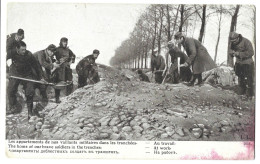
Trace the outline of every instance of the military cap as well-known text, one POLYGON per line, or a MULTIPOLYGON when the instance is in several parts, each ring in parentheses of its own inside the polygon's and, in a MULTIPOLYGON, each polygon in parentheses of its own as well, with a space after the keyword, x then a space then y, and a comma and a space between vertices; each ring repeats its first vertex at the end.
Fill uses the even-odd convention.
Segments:
POLYGON ((20 35, 24 35, 24 30, 22 29, 18 29, 17 34, 20 35))
POLYGON ((233 42, 241 35, 235 32, 230 32, 230 41, 233 42))
POLYGON ((50 44, 47 48, 49 50, 53 52, 56 50, 56 46, 54 44, 50 44))
POLYGON ((169 45, 174 45, 174 42, 173 41, 169 41, 168 44, 169 45))
POLYGON ((93 49, 93 54, 100 54, 99 50, 95 49, 94 51, 93 49))
POLYGON ((60 42, 64 41, 67 42, 68 40, 68 38, 64 37, 63 36, 60 40, 60 42))
POLYGON ((177 32, 174 36, 175 39, 179 39, 179 38, 183 37, 183 36, 182 32, 177 32))

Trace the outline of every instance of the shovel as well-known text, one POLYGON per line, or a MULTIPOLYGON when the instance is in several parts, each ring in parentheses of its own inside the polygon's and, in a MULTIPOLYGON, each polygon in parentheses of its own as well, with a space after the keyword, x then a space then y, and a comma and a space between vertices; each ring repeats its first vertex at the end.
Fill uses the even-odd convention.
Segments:
POLYGON ((38 83, 40 84, 53 86, 55 89, 62 89, 62 88, 67 86, 71 84, 73 82, 69 81, 71 82, 64 82, 62 81, 58 83, 50 83, 42 81, 30 79, 20 77, 14 76, 9 76, 9 78, 17 79, 25 81, 33 82, 34 83, 38 83))

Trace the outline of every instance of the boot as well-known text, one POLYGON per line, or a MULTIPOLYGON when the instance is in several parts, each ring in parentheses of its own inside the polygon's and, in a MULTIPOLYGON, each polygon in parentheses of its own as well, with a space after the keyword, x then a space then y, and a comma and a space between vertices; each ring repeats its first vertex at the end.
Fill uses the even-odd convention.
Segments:
POLYGON ((59 99, 60 95, 60 90, 55 89, 55 99, 56 103, 61 103, 60 98, 59 99))
POLYGON ((198 75, 194 74, 191 81, 186 85, 189 86, 194 86, 194 84, 197 78, 197 76, 198 75))
POLYGON ((202 75, 200 74, 198 74, 197 78, 198 76, 198 84, 197 82, 196 86, 201 86, 203 84, 202 81, 202 75))
POLYGON ((34 116, 33 113, 33 103, 27 103, 28 113, 28 119, 29 121, 31 117, 34 116))

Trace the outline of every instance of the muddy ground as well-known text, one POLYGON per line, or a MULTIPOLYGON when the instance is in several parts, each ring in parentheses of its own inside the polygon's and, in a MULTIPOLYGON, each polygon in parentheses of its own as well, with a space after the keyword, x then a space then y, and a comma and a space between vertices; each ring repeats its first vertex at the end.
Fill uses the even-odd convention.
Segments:
MULTIPOLYGON (((26 104, 21 113, 13 115, 6 115, 6 139, 48 139, 53 140, 57 139, 72 140, 77 140, 81 139, 88 140, 154 140, 217 141, 233 141, 254 140, 254 99, 249 100, 242 96, 237 95, 233 90, 226 90, 221 87, 212 86, 206 83, 202 86, 189 87, 184 84, 160 84, 140 82, 136 73, 129 70, 119 70, 104 66, 99 67, 99 73, 102 79, 99 83, 75 90, 71 95, 62 97, 62 103, 58 104, 54 103, 52 96, 53 92, 50 92, 50 101, 46 107, 39 112, 45 118, 32 117, 29 121, 27 117, 27 111, 26 104)), ((76 84, 77 77, 75 76, 74 84, 76 84)))

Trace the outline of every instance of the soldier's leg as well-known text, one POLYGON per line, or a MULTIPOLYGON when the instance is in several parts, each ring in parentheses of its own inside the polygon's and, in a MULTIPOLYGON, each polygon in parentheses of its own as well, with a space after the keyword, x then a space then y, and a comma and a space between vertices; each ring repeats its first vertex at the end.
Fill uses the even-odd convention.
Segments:
POLYGON ((34 115, 36 114, 33 112, 33 98, 35 90, 34 85, 32 82, 27 82, 25 86, 25 92, 26 100, 28 111, 28 118, 29 118, 34 115))
POLYGON ((201 73, 197 75, 198 81, 197 85, 200 85, 202 82, 202 73, 201 73))
POLYGON ((245 74, 246 90, 246 94, 248 97, 252 97, 254 94, 253 79, 253 69, 254 69, 253 65, 246 65, 246 69, 244 70, 246 70, 245 74))
POLYGON ((7 113, 10 114, 16 112, 16 108, 15 107, 17 103, 17 99, 16 95, 20 81, 20 80, 15 79, 11 78, 10 79, 8 85, 7 91, 9 104, 9 109, 7 113))
POLYGON ((85 80, 84 76, 80 75, 78 75, 78 88, 80 88, 84 86, 84 80, 85 80))
POLYGON ((56 103, 60 103, 61 102, 60 99, 60 90, 59 89, 55 89, 55 95, 56 103))
POLYGON ((39 85, 39 89, 42 97, 43 102, 48 102, 47 90, 47 86, 45 85, 41 85, 43 84, 39 85))

